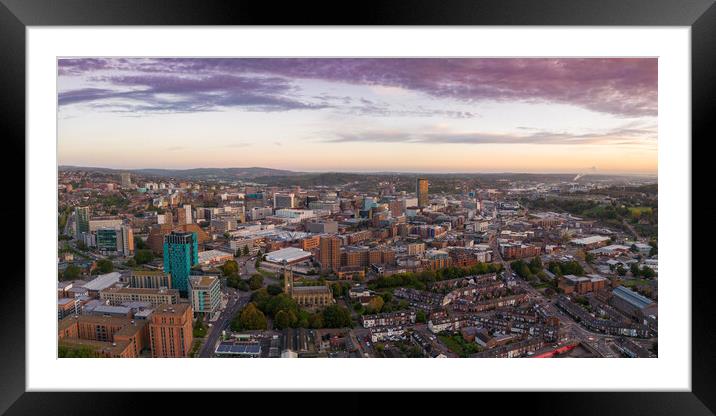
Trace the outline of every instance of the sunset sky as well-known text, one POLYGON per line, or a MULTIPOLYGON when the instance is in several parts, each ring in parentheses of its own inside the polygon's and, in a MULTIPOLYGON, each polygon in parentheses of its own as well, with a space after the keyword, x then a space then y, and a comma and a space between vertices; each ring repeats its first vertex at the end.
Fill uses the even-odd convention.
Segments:
POLYGON ((515 59, 291 58, 190 58, 172 59, 124 58, 102 59, 59 59, 58 100, 59 164, 119 168, 265 167, 304 171, 504 172, 546 172, 657 173, 657 59, 515 59))

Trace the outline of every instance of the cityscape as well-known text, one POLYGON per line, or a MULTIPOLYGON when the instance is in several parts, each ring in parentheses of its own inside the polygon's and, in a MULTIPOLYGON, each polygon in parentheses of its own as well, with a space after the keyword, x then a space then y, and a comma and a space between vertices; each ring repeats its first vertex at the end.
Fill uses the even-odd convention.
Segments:
POLYGON ((658 356, 658 181, 656 170, 656 59, 597 59, 211 58, 83 58, 58 60, 58 183, 57 280, 58 358, 654 358, 658 356))

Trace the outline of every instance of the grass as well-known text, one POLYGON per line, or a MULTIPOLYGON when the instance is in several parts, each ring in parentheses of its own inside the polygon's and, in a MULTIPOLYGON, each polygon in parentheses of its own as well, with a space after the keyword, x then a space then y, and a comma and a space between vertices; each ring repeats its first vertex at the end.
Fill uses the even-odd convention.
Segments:
POLYGON ((626 287, 631 288, 639 286, 648 286, 650 282, 646 279, 631 279, 629 280, 622 280, 621 284, 626 287))
POLYGON ((439 340, 449 348, 453 352, 461 357, 466 358, 469 354, 473 354, 481 351, 478 345, 474 343, 469 343, 464 340, 461 335, 438 335, 439 340))
POLYGON ((268 271, 261 268, 256 268, 257 272, 261 274, 262 276, 267 277, 274 278, 276 277, 276 273, 274 272, 268 271))
POLYGON ((649 213, 653 212, 651 207, 631 207, 629 208, 628 208, 630 212, 633 216, 638 216, 645 212, 649 213))

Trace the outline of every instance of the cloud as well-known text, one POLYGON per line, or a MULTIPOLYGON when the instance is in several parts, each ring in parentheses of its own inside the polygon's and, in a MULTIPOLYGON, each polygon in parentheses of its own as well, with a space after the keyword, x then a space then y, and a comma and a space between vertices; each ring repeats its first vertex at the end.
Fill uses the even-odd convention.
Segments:
POLYGON ((649 128, 617 128, 608 131, 589 133, 577 133, 542 131, 537 131, 526 134, 479 132, 427 131, 419 133, 406 133, 401 131, 379 130, 371 130, 354 133, 339 132, 331 134, 332 137, 320 140, 326 143, 364 142, 371 143, 407 143, 430 144, 540 144, 567 145, 585 144, 598 145, 618 145, 653 146, 656 142, 656 132, 649 128))
MULTIPOLYGON (((287 88, 287 80, 309 79, 371 86, 386 91, 413 91, 437 98, 451 98, 469 103, 481 101, 515 101, 533 103, 556 103, 573 105, 595 111, 623 117, 657 116, 657 58, 566 58, 562 59, 524 58, 268 58, 174 58, 142 59, 114 58, 110 59, 61 59, 58 63, 60 75, 78 75, 139 72, 145 80, 135 79, 127 85, 150 81, 153 88, 187 88, 196 92, 199 86, 216 94, 229 92, 226 104, 269 109, 322 108, 326 106, 297 101, 283 95, 278 97, 275 89, 287 88), (250 87, 246 95, 238 92, 242 83, 250 87), (267 96, 279 101, 260 102, 267 96), (198 80, 186 79, 186 77, 209 77, 198 80), (267 76, 262 83, 255 75, 267 76), (154 73, 154 78, 145 78, 154 73)), ((122 84, 122 79, 110 77, 109 82, 122 84)))
POLYGON ((60 106, 79 103, 97 103, 94 108, 102 108, 114 111, 147 112, 192 112, 216 110, 229 107, 242 107, 251 111, 285 111, 299 109, 314 109, 325 108, 325 105, 305 102, 285 96, 293 91, 294 87, 284 79, 276 78, 216 75, 197 77, 170 75, 141 74, 143 75, 119 75, 94 78, 111 86, 113 88, 87 88, 60 92, 58 102, 60 106))

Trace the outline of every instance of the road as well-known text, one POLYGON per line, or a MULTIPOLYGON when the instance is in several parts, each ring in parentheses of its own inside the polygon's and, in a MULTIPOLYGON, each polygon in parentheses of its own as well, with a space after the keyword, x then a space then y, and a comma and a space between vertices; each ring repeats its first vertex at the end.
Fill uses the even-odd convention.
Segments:
MULTIPOLYGON (((535 301, 541 305, 549 314, 559 317, 560 321, 560 331, 562 339, 576 339, 583 343, 587 343, 595 350, 605 357, 615 357, 617 356, 610 347, 612 336, 604 334, 592 332, 583 327, 568 315, 563 313, 554 305, 554 301, 548 299, 530 284, 517 276, 518 287, 522 288, 528 295, 530 299, 535 301)), ((498 224, 495 234, 490 236, 489 243, 493 251, 493 260, 501 263, 506 273, 510 274, 512 271, 509 262, 505 261, 500 254, 496 236, 500 234, 501 228, 498 224)))
POLYGON ((242 292, 231 288, 227 288, 227 294, 229 298, 227 305, 220 314, 218 319, 212 323, 212 327, 209 330, 198 355, 199 358, 207 358, 212 355, 223 330, 229 327, 230 322, 237 312, 245 306, 249 301, 251 296, 251 292, 242 292))

